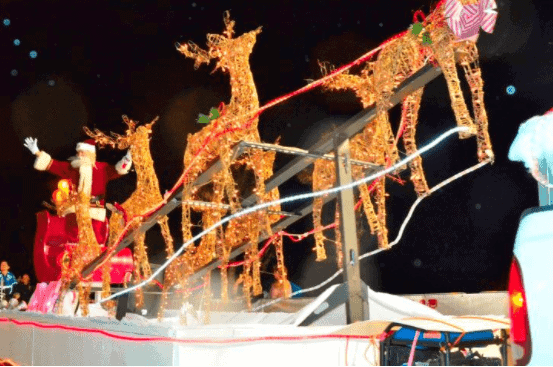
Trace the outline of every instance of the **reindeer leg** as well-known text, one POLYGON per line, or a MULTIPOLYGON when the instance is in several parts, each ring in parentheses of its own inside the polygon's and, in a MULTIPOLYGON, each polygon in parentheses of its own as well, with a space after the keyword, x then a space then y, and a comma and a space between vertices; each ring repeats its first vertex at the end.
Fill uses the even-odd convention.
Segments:
POLYGON ((381 229, 380 228, 380 222, 378 218, 371 200, 370 193, 369 189, 367 184, 363 184, 359 186, 361 199, 362 199, 364 211, 366 216, 371 233, 372 234, 378 233, 381 229))
POLYGON ((479 57, 477 47, 475 43, 466 41, 465 44, 466 53, 463 53, 460 58, 460 62, 464 70, 466 79, 471 89, 473 110, 475 118, 477 130, 477 153, 479 161, 494 160, 494 155, 488 129, 488 119, 484 103, 483 81, 480 68, 478 62, 479 57))
MULTIPOLYGON (((280 274, 282 280, 285 285, 288 281, 287 271, 284 260, 283 243, 282 236, 278 235, 273 243, 275 247, 276 258, 277 262, 277 270, 280 274)), ((290 298, 290 290, 288 287, 284 287, 284 293, 283 298, 290 298)))
MULTIPOLYGON (((151 271, 147 256, 144 242, 145 240, 145 233, 136 235, 134 242, 134 270, 135 282, 139 282, 143 279, 148 277, 151 275, 151 271)), ((135 293, 136 301, 136 307, 138 308, 142 307, 144 301, 142 288, 138 288, 135 293)))
MULTIPOLYGON (((324 203, 323 197, 318 197, 314 198, 313 205, 313 217, 315 233, 314 232, 315 241, 316 261, 323 261, 327 258, 324 243, 325 237, 323 231, 321 230, 322 226, 322 211, 324 203)), ((314 162, 313 181, 313 191, 321 191, 330 188, 336 180, 334 168, 334 164, 330 162, 318 160, 314 162)))
POLYGON ((260 271, 261 263, 259 258, 258 243, 259 236, 260 232, 260 223, 262 223, 263 217, 267 217, 261 213, 252 213, 256 218, 250 222, 249 234, 250 244, 249 261, 251 261, 253 296, 256 296, 262 293, 262 289, 260 271))
POLYGON ((177 258, 174 262, 170 263, 166 269, 165 273, 163 286, 161 298, 160 303, 160 307, 158 311, 158 320, 160 321, 163 319, 165 310, 168 304, 168 293, 170 288, 175 284, 176 278, 175 264, 179 262, 177 258))
POLYGON ((447 38, 442 41, 432 46, 435 57, 441 68, 446 79, 452 103, 452 108, 453 108, 458 126, 464 126, 470 129, 468 132, 460 132, 458 136, 462 139, 470 137, 476 133, 476 129, 468 111, 466 103, 460 87, 460 82, 457 73, 453 46, 449 45, 449 39, 447 38))
POLYGON ((171 235, 170 230, 168 223, 168 218, 169 217, 165 216, 158 221, 164 241, 166 245, 166 252, 168 257, 172 256, 174 252, 174 246, 173 239, 171 235))
POLYGON ((388 248, 388 230, 386 226, 386 213, 385 198, 386 194, 385 189, 385 177, 381 177, 376 185, 375 192, 375 198, 377 205, 378 210, 377 217, 379 222, 380 232, 377 232, 377 235, 380 248, 388 248))
MULTIPOLYGON (((111 259, 102 266, 102 298, 106 298, 110 296, 111 292, 111 273, 110 275, 111 267, 111 259)), ((115 301, 114 300, 103 303, 107 310, 112 310, 116 305, 115 301)))
POLYGON ((251 310, 251 290, 253 286, 253 280, 251 274, 252 267, 253 257, 252 251, 254 247, 252 243, 245 253, 243 269, 242 277, 243 279, 243 293, 247 302, 247 306, 248 310, 251 310))
MULTIPOLYGON (((421 88, 405 98, 403 102, 402 109, 401 126, 404 126, 403 140, 407 155, 411 155, 417 151, 415 139, 416 127, 423 88, 421 88)), ((419 197, 428 193, 429 189, 427 184, 422 166, 422 158, 418 156, 409 163, 411 171, 411 182, 412 180, 416 192, 419 197)))

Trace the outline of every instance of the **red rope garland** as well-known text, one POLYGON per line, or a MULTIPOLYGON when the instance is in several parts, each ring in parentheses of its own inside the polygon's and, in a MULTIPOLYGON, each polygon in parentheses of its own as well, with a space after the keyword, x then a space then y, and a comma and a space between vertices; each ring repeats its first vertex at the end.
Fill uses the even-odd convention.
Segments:
MULTIPOLYGON (((191 165, 187 167, 172 189, 167 192, 164 199, 155 207, 147 211, 140 215, 133 216, 129 221, 117 239, 113 247, 109 250, 105 259, 95 267, 94 271, 100 267, 111 257, 117 246, 129 231, 131 222, 137 219, 143 220, 167 203, 166 199, 173 194, 182 186, 187 175, 197 157, 203 152, 208 144, 213 140, 225 134, 249 128, 254 120, 259 117, 261 113, 270 108, 295 96, 311 90, 321 85, 328 80, 348 69, 370 59, 371 57, 388 44, 405 35, 409 31, 404 31, 388 39, 379 46, 356 60, 339 68, 322 78, 295 91, 272 100, 258 110, 250 120, 245 124, 238 128, 226 129, 214 135, 214 130, 205 140, 202 146, 194 156, 191 165)), ((436 7, 437 9, 444 4, 446 0, 441 0, 436 7)), ((217 124, 220 119, 216 119, 213 123, 217 124)), ((418 10, 414 15, 420 15, 418 10)))
MULTIPOLYGON (((279 236, 285 236, 294 242, 300 242, 308 236, 317 232, 323 231, 329 229, 335 228, 339 224, 335 223, 328 224, 329 225, 311 230, 300 235, 296 234, 291 234, 282 230, 276 233, 268 239, 261 250, 259 251, 258 256, 260 258, 262 257, 270 244, 279 236)), ((237 267, 245 264, 245 260, 227 264, 225 267, 237 267)), ((368 191, 371 192, 373 191, 377 182, 373 181, 368 187, 368 191)), ((360 199, 355 206, 353 210, 358 210, 362 204, 362 199, 360 199)), ((219 268, 224 268, 220 264, 219 268)))
POLYGON ((381 335, 354 335, 332 334, 305 335, 293 336, 275 336, 253 337, 248 337, 232 339, 191 339, 164 337, 139 337, 122 335, 99 329, 75 327, 58 324, 48 324, 31 321, 22 321, 6 318, 0 318, 0 322, 10 322, 19 326, 34 326, 43 329, 57 329, 74 332, 80 332, 94 334, 100 334, 111 338, 128 341, 145 342, 160 342, 190 344, 230 344, 251 343, 267 341, 304 341, 326 339, 347 339, 364 340, 377 338, 381 335))

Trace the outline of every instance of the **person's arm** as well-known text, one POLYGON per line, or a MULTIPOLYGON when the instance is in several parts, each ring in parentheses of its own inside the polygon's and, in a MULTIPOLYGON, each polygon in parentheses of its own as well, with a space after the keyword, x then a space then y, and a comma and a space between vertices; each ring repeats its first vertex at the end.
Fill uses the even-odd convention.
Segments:
POLYGON ((61 177, 65 177, 69 174, 70 166, 70 162, 63 162, 55 160, 47 153, 39 150, 37 143, 37 139, 30 138, 26 138, 24 146, 28 148, 36 157, 34 164, 34 168, 40 171, 47 171, 53 174, 61 177))
POLYGON ((5 286, 10 287, 5 290, 5 291, 7 295, 11 297, 12 296, 14 292, 14 288, 17 283, 17 281, 14 275, 10 273, 8 273, 6 277, 5 286))
POLYGON ((130 170, 132 166, 132 159, 131 154, 129 149, 126 154, 115 166, 107 165, 106 172, 108 181, 121 177, 123 175, 127 174, 130 170))

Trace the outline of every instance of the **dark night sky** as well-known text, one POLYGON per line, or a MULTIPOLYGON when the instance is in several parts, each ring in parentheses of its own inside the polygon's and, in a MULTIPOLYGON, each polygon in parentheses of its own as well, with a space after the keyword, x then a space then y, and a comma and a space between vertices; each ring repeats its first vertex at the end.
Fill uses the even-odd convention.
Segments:
MULTIPOLYGON (((38 137, 39 148, 62 160, 73 154, 76 143, 85 137, 82 126, 122 133, 121 114, 146 123, 159 114, 152 141, 152 151, 162 190, 170 189, 181 173, 186 134, 201 129, 194 119, 229 98, 228 78, 219 72, 210 75, 214 64, 194 70, 192 61, 175 50, 174 43, 191 40, 204 47, 206 33, 222 33, 224 10, 230 10, 238 34, 263 26, 250 60, 261 104, 306 85, 306 80, 321 77, 316 60, 329 61, 338 67, 356 58, 408 27, 416 10, 429 11, 430 2, 421 0, 347 2, 343 1, 264 1, 256 5, 233 1, 88 1, 46 0, 40 1, 2 0, 0 19, 10 19, 9 27, 0 23, 0 121, 2 129, 0 149, 0 258, 9 260, 13 273, 32 272, 32 251, 35 228, 35 212, 42 210, 42 201, 49 200, 56 179, 32 169, 33 157, 22 144, 26 136, 38 137), (38 53, 34 60, 28 56, 32 50, 38 53)), ((553 105, 553 45, 552 0, 497 0, 499 17, 494 34, 482 34, 479 43, 491 137, 496 153, 496 165, 480 170, 450 185, 420 204, 400 243, 391 251, 365 263, 363 275, 380 274, 381 281, 370 281, 375 288, 394 293, 503 290, 519 216, 525 208, 537 205, 537 185, 520 164, 509 162, 505 156, 521 122, 547 110, 553 105), (515 95, 505 93, 508 85, 516 86, 515 95)), ((280 135, 282 145, 296 146, 312 142, 332 126, 361 110, 353 94, 324 94, 317 90, 297 97, 264 113, 259 121, 262 140, 272 142, 280 135)), ((444 78, 440 77, 424 90, 417 140, 420 146, 455 125, 444 78)), ((475 140, 449 139, 438 149, 422 157, 430 186, 476 163, 475 140)), ((334 261, 314 264, 310 240, 299 244, 286 243, 287 263, 292 280, 304 286, 314 285, 335 271, 334 261)), ((404 187, 390 181, 389 215, 390 239, 394 238, 415 196, 409 182, 404 187)), ((108 201, 124 201, 133 190, 135 175, 131 174, 109 185, 108 201)), ((306 190, 297 180, 282 187, 282 197, 306 190)), ((124 153, 101 150, 98 159, 115 163, 124 153)), ((148 236, 151 255, 160 249, 159 236, 155 232, 148 236)), ((310 217, 288 230, 294 234, 311 229, 310 217)), ((173 233, 179 241, 179 210, 172 215, 173 233)), ((397 107, 391 112, 397 127, 399 114, 397 107)), ((361 248, 371 248, 366 234, 361 248)), ((367 231, 363 219, 361 231, 367 231)))

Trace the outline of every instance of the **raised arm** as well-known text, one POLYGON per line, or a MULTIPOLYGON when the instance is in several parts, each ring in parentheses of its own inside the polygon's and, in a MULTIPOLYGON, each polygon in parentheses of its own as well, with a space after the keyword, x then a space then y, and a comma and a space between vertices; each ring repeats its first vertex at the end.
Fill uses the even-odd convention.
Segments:
POLYGON ((39 150, 36 138, 27 137, 25 140, 24 146, 30 150, 36 157, 34 164, 34 168, 40 171, 47 171, 53 174, 61 177, 65 177, 69 174, 70 164, 69 162, 65 162, 54 160, 48 153, 39 150))
POLYGON ((114 166, 109 165, 107 169, 108 169, 107 174, 108 181, 121 177, 123 175, 127 174, 132 166, 132 159, 131 152, 132 151, 128 150, 126 155, 114 166))

